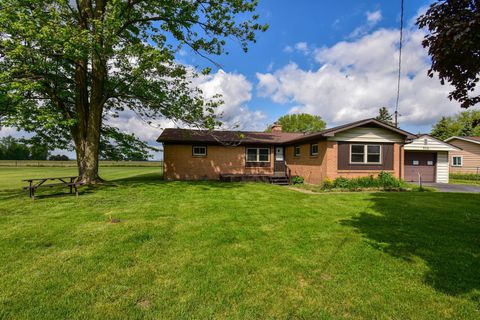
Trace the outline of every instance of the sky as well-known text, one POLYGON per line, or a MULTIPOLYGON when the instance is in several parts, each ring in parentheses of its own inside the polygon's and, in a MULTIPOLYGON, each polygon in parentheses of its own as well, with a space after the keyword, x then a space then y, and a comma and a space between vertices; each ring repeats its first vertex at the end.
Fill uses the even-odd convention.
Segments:
MULTIPOLYGON (((201 69, 205 67, 213 68, 210 75, 201 77, 196 81, 207 99, 219 93, 223 96, 224 105, 217 111, 223 122, 223 129, 263 130, 281 116, 287 114, 304 112, 322 116, 329 127, 376 116, 380 106, 386 106, 393 113, 396 99, 400 11, 400 0, 369 1, 347 0, 342 1, 292 0, 260 0, 258 11, 260 21, 269 25, 267 32, 258 34, 257 42, 250 45, 248 53, 244 53, 238 43, 232 42, 227 45, 228 55, 211 57, 218 66, 186 49, 180 51, 176 57, 178 62, 201 69)), ((462 110, 458 103, 450 101, 447 96, 451 88, 447 85, 442 86, 437 78, 430 78, 426 75, 430 65, 427 51, 420 45, 426 31, 417 29, 414 23, 418 15, 425 11, 431 1, 405 0, 405 22, 403 59, 399 108, 399 123, 401 128, 414 133, 429 132, 433 124, 443 116, 452 115, 462 110)), ((165 119, 149 126, 129 111, 110 121, 124 131, 132 132, 150 144, 159 147, 155 140, 164 128, 175 127, 174 123, 165 119)), ((0 132, 0 137, 8 134, 23 135, 12 128, 3 128, 0 132)), ((162 153, 155 153, 155 159, 161 159, 162 153)))

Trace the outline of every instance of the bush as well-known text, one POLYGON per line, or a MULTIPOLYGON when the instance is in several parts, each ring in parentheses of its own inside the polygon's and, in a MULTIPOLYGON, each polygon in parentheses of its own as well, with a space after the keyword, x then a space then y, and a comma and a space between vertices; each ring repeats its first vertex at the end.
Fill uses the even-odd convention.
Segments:
POLYGON ((334 183, 330 178, 326 178, 323 182, 322 187, 324 189, 330 189, 334 188, 334 183))
MULTIPOLYGON (((337 178, 333 182, 333 188, 342 189, 352 190, 369 189, 375 188, 376 189, 397 189, 402 186, 402 182, 396 178, 390 173, 382 171, 377 177, 372 176, 349 179, 342 177, 337 178)), ((324 184, 325 187, 325 181, 324 184)))
POLYGON ((301 176, 296 176, 292 177, 292 183, 295 184, 303 184, 304 182, 304 178, 301 176))
POLYGON ((470 173, 451 173, 450 175, 450 179, 463 180, 471 180, 473 181, 480 180, 480 174, 470 173))

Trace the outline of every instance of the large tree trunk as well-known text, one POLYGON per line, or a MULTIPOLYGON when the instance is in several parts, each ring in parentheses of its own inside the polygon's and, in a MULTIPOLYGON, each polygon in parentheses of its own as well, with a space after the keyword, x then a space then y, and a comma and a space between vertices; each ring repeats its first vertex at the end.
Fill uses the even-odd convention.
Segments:
MULTIPOLYGON (((72 130, 72 134, 76 149, 77 161, 79 176, 79 181, 89 184, 95 184, 103 181, 99 176, 98 172, 100 139, 102 122, 103 110, 106 101, 105 84, 107 73, 106 57, 102 55, 104 45, 101 35, 90 58, 90 65, 86 59, 76 61, 75 66, 75 105, 77 120, 76 124, 72 130), (89 64, 91 68, 89 73, 89 64)), ((96 0, 94 13, 92 10, 90 1, 81 0, 77 4, 79 6, 82 18, 79 22, 79 27, 84 30, 89 30, 87 21, 93 18, 102 20, 106 5, 106 0, 96 0)), ((94 34, 98 34, 94 24, 92 28, 94 34)))

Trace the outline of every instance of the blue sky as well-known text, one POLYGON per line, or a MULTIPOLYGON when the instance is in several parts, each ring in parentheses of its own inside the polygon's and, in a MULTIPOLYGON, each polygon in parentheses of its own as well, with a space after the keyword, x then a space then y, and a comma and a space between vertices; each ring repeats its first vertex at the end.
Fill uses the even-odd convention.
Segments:
MULTIPOLYGON (((323 116, 329 127, 357 120, 376 116, 379 107, 386 106, 393 112, 396 94, 400 11, 400 1, 354 1, 260 0, 258 11, 262 22, 270 24, 269 30, 258 35, 257 43, 250 45, 248 53, 244 53, 238 43, 230 42, 228 46, 229 55, 211 57, 221 66, 217 67, 185 48, 177 54, 178 62, 199 68, 212 67, 212 75, 199 77, 195 82, 203 91, 207 99, 218 93, 223 95, 224 104, 218 111, 224 124, 222 129, 264 130, 266 126, 284 114, 304 112, 323 116)), ((401 127, 414 133, 429 132, 432 125, 443 116, 449 116, 461 111, 459 104, 448 100, 449 86, 441 86, 437 78, 427 77, 430 60, 421 44, 425 32, 414 25, 415 18, 426 9, 431 1, 405 0, 405 30, 402 80, 399 110, 401 127)), ((179 125, 165 119, 150 127, 129 111, 110 122, 126 132, 132 132, 152 145, 159 146, 155 141, 163 128, 179 125)), ((0 136, 9 134, 22 135, 12 129, 4 128, 0 136)), ((161 158, 161 154, 156 154, 154 158, 161 158)))
MULTIPOLYGON (((322 116, 330 126, 375 116, 380 106, 386 106, 393 112, 395 106, 400 12, 400 1, 313 1, 261 0, 258 10, 262 20, 270 25, 269 31, 258 35, 257 43, 251 45, 248 53, 244 53, 238 44, 230 43, 227 48, 231 54, 213 58, 221 67, 216 67, 204 59, 184 49, 178 57, 180 62, 198 67, 213 67, 212 75, 204 78, 198 84, 208 97, 221 92, 226 103, 221 109, 225 129, 238 128, 249 130, 261 130, 281 116, 288 113, 306 112, 322 116)), ((428 7, 431 1, 405 1, 405 19, 404 58, 399 112, 401 127, 412 132, 429 132, 432 125, 442 116, 448 116, 461 111, 458 104, 447 99, 449 87, 440 85, 437 78, 429 79, 426 74, 429 67, 429 59, 421 43, 425 32, 414 25, 415 18, 428 7)), ((171 122, 164 122, 159 127, 173 126, 171 122)))

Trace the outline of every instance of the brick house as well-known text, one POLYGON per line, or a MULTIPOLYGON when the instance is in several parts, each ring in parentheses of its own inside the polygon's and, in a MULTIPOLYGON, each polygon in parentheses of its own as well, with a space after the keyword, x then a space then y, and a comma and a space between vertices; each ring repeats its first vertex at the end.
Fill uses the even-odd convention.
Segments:
POLYGON ((216 180, 228 177, 247 177, 266 180, 299 175, 303 177, 307 183, 320 183, 326 178, 334 179, 341 176, 348 178, 375 175, 382 171, 390 172, 398 178, 404 178, 404 146, 418 137, 408 132, 373 119, 367 119, 313 133, 284 133, 279 125, 274 125, 271 133, 235 131, 210 131, 179 129, 165 129, 157 140, 164 145, 164 178, 168 180, 216 180))

